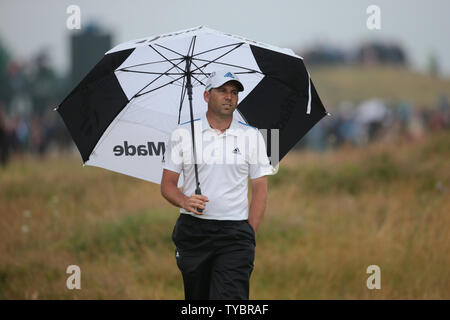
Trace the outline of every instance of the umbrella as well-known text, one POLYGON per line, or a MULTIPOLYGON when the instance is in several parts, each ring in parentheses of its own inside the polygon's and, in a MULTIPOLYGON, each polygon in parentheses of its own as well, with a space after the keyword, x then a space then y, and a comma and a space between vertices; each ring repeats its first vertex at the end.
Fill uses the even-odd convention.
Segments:
POLYGON ((268 154, 272 160, 280 161, 295 144, 321 119, 327 114, 301 58, 291 50, 279 48, 201 26, 172 33, 135 40, 120 44, 110 50, 62 102, 55 110, 60 114, 81 154, 84 165, 96 166, 160 184, 165 149, 171 133, 178 125, 190 121, 193 130, 192 120, 208 110, 203 99, 204 85, 209 74, 215 70, 227 68, 238 75, 245 88, 240 94, 240 102, 234 115, 238 120, 260 129, 267 129, 266 139, 268 154), (271 154, 271 136, 277 136, 278 154, 271 154))
POLYGON ((363 124, 374 122, 381 122, 385 119, 388 114, 388 109, 384 103, 383 100, 374 98, 376 99, 365 100, 356 110, 355 120, 363 124))

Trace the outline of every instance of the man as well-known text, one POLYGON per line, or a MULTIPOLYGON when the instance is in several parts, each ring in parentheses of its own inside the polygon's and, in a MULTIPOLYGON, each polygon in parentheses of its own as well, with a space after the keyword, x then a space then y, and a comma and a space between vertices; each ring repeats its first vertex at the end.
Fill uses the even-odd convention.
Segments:
POLYGON ((0 105, 0 163, 2 167, 6 167, 7 163, 8 163, 9 151, 9 134, 7 126, 6 117, 4 114, 2 105, 0 105))
MULTIPOLYGON (((254 261, 255 237, 266 207, 267 191, 267 175, 273 173, 267 156, 263 138, 257 129, 237 120, 233 115, 238 103, 238 95, 244 88, 238 77, 232 71, 223 70, 212 73, 205 86, 204 99, 208 106, 207 112, 200 118, 194 120, 196 127, 195 137, 196 153, 200 155, 201 161, 197 158, 199 182, 203 195, 195 194, 196 185, 194 165, 185 155, 193 148, 188 142, 192 141, 191 136, 183 142, 176 144, 173 137, 167 151, 161 185, 161 193, 171 203, 180 208, 180 214, 173 231, 172 238, 176 246, 176 259, 183 278, 186 299, 249 299, 249 283, 254 261), (252 187, 252 199, 248 209, 248 180, 250 176, 252 187), (182 192, 177 187, 180 173, 183 173, 182 192)), ((179 125, 178 132, 190 133, 191 122, 179 125)))

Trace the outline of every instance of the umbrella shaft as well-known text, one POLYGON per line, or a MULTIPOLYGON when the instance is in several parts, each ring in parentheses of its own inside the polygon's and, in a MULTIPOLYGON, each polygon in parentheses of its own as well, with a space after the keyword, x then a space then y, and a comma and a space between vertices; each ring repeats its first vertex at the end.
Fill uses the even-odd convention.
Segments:
POLYGON ((192 88, 191 75, 190 67, 191 63, 191 58, 188 57, 186 61, 186 87, 188 95, 190 109, 191 131, 193 148, 194 162, 194 168, 197 188, 196 189, 196 194, 201 194, 200 187, 199 188, 198 169, 197 162, 196 147, 195 140, 193 114, 192 96, 193 96, 192 88))

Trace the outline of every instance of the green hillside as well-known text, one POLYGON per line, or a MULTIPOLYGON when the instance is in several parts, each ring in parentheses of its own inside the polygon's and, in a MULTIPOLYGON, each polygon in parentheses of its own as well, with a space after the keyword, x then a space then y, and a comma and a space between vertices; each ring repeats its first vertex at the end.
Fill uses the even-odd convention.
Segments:
POLYGON ((435 105, 439 94, 444 93, 450 98, 450 79, 430 76, 399 67, 375 66, 337 66, 335 67, 308 67, 311 77, 320 96, 323 102, 327 106, 332 106, 337 102, 346 100, 356 102, 369 98, 376 97, 384 98, 391 101, 409 101, 420 107, 429 107, 435 105))

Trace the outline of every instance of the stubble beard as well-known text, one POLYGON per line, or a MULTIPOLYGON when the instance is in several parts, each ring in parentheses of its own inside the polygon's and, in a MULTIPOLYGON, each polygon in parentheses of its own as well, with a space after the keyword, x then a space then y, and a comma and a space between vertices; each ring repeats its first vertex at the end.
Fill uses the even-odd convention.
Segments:
POLYGON ((230 108, 226 108, 222 105, 220 105, 215 108, 211 108, 217 116, 224 119, 229 119, 231 116, 232 118, 233 113, 235 110, 237 106, 231 106, 230 108))

